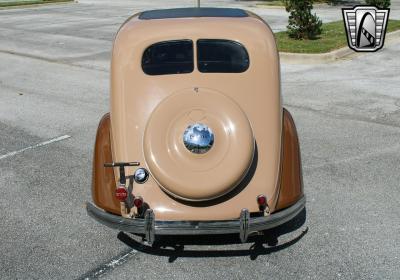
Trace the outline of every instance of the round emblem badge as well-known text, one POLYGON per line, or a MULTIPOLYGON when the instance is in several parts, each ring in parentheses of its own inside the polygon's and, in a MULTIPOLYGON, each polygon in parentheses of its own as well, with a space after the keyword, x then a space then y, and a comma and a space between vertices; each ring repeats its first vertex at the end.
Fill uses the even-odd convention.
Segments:
POLYGON ((211 129, 204 124, 196 123, 188 126, 184 132, 183 137, 183 141, 186 148, 193 153, 198 154, 203 154, 209 151, 213 145, 214 141, 214 135, 211 129))

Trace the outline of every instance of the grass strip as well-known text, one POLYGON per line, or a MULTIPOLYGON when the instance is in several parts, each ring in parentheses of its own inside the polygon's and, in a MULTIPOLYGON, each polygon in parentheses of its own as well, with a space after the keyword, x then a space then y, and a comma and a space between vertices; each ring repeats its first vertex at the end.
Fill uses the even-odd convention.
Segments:
POLYGON ((54 3, 67 2, 71 2, 74 0, 25 0, 21 1, 21 0, 19 1, 0 1, 0 7, 11 7, 27 5, 36 5, 54 3))
MULTIPOLYGON (((347 46, 347 42, 346 33, 343 21, 337 21, 328 23, 324 23, 322 27, 322 34, 318 38, 310 40, 302 39, 304 40, 297 40, 289 37, 287 32, 285 31, 275 33, 275 37, 277 42, 278 49, 282 52, 297 53, 324 53, 328 52, 347 46)), ((388 24, 387 33, 395 31, 400 29, 400 20, 389 20, 388 24)))

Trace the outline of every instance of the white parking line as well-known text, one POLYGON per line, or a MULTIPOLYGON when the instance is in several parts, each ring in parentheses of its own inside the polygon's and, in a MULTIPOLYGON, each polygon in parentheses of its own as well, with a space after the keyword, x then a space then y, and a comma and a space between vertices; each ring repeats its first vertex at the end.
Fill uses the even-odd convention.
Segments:
POLYGON ((65 135, 55 138, 39 143, 32 146, 27 147, 20 150, 14 151, 0 156, 0 160, 19 154, 27 150, 28 150, 43 146, 56 142, 64 140, 69 138, 72 137, 68 135, 65 135))
POLYGON ((130 249, 130 250, 120 254, 112 259, 89 272, 77 279, 82 280, 86 280, 97 279, 101 277, 105 274, 112 270, 128 261, 131 257, 135 255, 138 251, 134 249, 130 249))

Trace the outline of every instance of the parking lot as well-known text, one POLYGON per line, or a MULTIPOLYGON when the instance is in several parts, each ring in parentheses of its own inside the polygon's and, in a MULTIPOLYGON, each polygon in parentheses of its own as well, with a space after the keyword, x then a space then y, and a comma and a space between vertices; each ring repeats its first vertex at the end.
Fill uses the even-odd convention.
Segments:
MULTIPOLYGON (((271 238, 256 237, 243 245, 233 236, 202 238, 165 239, 161 247, 151 248, 141 245, 138 238, 106 228, 87 216, 84 203, 92 198, 90 192, 92 155, 97 125, 102 115, 109 111, 109 61, 113 37, 121 24, 128 16, 138 11, 166 7, 189 6, 195 1, 163 1, 99 1, 83 0, 78 3, 61 4, 38 7, 0 10, 0 191, 0 279, 80 279, 101 277, 105 279, 127 278, 142 279, 400 279, 400 273, 400 107, 400 40, 390 41, 380 52, 364 54, 327 64, 298 64, 286 63, 282 65, 282 89, 284 106, 293 114, 299 132, 307 207, 305 224, 298 217, 298 226, 289 230, 285 227, 271 233, 271 238)), ((244 7, 261 14, 276 32, 285 29, 287 15, 283 9, 268 9, 257 7, 254 3, 225 0, 203 1, 205 6, 244 7)), ((316 11, 324 21, 340 20, 341 8, 320 6, 316 11)), ((400 19, 400 1, 392 1, 391 18, 400 19)))

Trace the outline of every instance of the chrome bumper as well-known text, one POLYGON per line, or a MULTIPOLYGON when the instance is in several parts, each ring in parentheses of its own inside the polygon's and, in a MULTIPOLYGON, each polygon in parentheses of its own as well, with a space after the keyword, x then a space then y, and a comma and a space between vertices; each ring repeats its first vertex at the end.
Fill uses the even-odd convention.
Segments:
POLYGON ((211 221, 169 221, 155 220, 154 213, 151 209, 147 210, 143 219, 130 219, 108 213, 89 202, 86 205, 88 215, 106 226, 126 232, 141 234, 145 235, 146 240, 151 244, 154 240, 154 235, 197 235, 226 234, 239 233, 242 242, 245 242, 250 233, 256 232, 276 227, 289 221, 299 214, 305 206, 306 200, 304 196, 293 205, 283 210, 264 217, 260 217, 250 218, 250 214, 247 209, 243 209, 240 214, 240 218, 233 220, 211 221))

